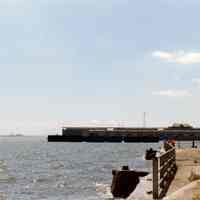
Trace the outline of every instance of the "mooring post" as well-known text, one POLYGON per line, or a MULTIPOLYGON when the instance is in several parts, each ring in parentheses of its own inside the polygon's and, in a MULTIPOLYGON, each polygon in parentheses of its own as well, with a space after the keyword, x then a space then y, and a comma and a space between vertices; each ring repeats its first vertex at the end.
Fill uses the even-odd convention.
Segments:
POLYGON ((176 142, 178 143, 178 148, 180 149, 181 148, 180 141, 176 142))
POLYGON ((192 148, 195 148, 195 142, 194 137, 192 143, 192 148))
POLYGON ((153 199, 159 199, 159 158, 155 157, 154 159, 153 157, 153 199))

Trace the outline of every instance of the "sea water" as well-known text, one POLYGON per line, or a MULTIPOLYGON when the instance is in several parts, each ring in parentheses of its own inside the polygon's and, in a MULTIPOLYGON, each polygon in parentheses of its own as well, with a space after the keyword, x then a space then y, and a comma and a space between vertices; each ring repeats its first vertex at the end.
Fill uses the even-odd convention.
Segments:
POLYGON ((0 137, 0 199, 13 200, 104 200, 113 199, 113 198, 110 192, 110 187, 112 179, 112 169, 117 169, 124 165, 129 165, 131 168, 150 171, 152 164, 144 160, 144 154, 146 149, 152 147, 157 148, 159 144, 143 143, 73 143, 48 143, 46 137, 0 137))

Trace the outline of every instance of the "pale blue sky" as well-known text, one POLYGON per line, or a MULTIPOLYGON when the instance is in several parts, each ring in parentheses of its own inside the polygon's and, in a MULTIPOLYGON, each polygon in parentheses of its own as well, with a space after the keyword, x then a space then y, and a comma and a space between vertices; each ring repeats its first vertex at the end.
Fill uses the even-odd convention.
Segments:
POLYGON ((142 125, 142 112, 147 111, 147 125, 151 126, 158 125, 167 125, 174 121, 191 123, 200 127, 200 113, 198 109, 198 102, 200 102, 200 27, 198 23, 200 17, 200 2, 196 0, 156 0, 152 1, 142 0, 57 0, 0 0, 0 7, 0 107, 0 134, 12 132, 18 132, 30 134, 46 134, 55 130, 65 124, 101 124, 142 125))

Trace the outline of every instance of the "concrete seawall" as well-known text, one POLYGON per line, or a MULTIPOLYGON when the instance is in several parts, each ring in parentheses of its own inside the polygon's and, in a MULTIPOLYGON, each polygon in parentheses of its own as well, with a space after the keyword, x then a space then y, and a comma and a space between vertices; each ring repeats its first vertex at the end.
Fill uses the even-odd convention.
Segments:
MULTIPOLYGON (((178 169, 174 179, 171 184, 166 195, 163 199, 164 200, 199 200, 200 198, 200 149, 186 148, 188 149, 177 149, 176 152, 176 161, 178 169)), ((151 175, 148 175, 150 176, 141 179, 140 183, 134 192, 129 196, 128 200, 153 200, 152 193, 151 195, 152 186, 152 182, 151 175)))

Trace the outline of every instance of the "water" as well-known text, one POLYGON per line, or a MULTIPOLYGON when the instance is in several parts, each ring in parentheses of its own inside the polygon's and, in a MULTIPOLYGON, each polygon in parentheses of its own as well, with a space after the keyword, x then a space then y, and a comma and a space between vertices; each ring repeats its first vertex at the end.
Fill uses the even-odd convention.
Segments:
POLYGON ((143 156, 146 148, 152 147, 157 148, 158 144, 130 144, 122 143, 118 144, 104 143, 49 143, 48 144, 45 137, 0 137, 0 199, 13 200, 77 200, 101 200, 112 199, 109 190, 112 178, 112 169, 115 168, 115 169, 128 164, 132 167, 139 169, 150 170, 151 164, 144 161, 143 156))

